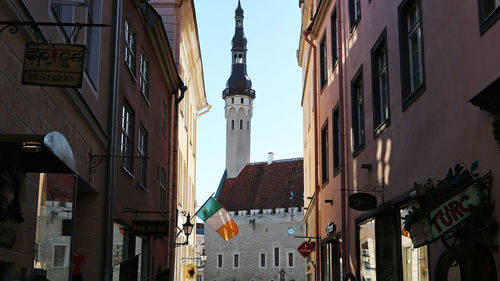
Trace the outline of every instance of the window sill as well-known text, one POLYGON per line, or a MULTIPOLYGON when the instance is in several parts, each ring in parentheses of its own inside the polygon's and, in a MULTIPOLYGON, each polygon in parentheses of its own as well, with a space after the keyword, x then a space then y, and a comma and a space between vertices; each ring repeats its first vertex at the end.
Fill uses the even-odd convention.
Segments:
POLYGON ((329 179, 327 179, 323 181, 322 184, 322 188, 323 188, 329 183, 329 179))
POLYGON ((375 139, 385 131, 390 125, 390 118, 388 118, 378 126, 374 131, 374 139, 375 139))
POLYGON ((145 93, 141 91, 141 93, 145 101, 149 108, 151 106, 150 103, 149 99, 145 94, 145 93))
POLYGON ((136 72, 130 68, 126 61, 122 61, 124 62, 127 69, 128 69, 129 73, 130 74, 132 78, 134 83, 137 83, 137 80, 134 72, 136 72))
POLYGON ((357 157, 359 155, 364 151, 365 146, 364 141, 361 145, 354 149, 352 155, 353 159, 357 157))
POLYGON ((425 82, 423 83, 407 97, 404 99, 403 100, 402 107, 402 111, 404 112, 425 92, 425 82))
POLYGON ((148 192, 148 188, 141 184, 142 183, 137 183, 137 186, 141 188, 143 191, 148 192))
POLYGON ((361 16, 360 16, 349 29, 349 39, 351 39, 357 29, 358 26, 361 19, 361 16))
POLYGON ((490 27, 494 25, 498 20, 500 17, 500 6, 494 10, 487 16, 482 19, 480 16, 479 22, 480 32, 480 36, 481 36, 488 31, 490 27))
POLYGON ((334 177, 336 177, 340 172, 340 166, 339 166, 335 168, 334 169, 334 177))
POLYGON ((121 166, 122 170, 130 179, 134 179, 135 178, 133 174, 128 169, 122 165, 121 166))

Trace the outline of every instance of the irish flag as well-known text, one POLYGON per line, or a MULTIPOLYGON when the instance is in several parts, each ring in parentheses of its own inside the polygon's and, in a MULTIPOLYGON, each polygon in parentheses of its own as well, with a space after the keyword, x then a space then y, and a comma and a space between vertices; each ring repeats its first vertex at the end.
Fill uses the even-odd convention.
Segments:
POLYGON ((228 213, 214 197, 210 197, 204 205, 196 212, 196 216, 201 219, 205 222, 212 228, 226 241, 227 241, 238 234, 238 227, 237 225, 228 213))

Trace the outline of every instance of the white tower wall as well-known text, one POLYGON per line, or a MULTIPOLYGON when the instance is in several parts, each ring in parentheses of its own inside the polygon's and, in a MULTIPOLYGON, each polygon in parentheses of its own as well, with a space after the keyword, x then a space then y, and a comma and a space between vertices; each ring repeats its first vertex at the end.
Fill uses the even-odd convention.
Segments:
POLYGON ((243 168, 250 160, 250 146, 251 126, 251 122, 253 107, 253 100, 247 96, 232 95, 225 98, 226 135, 226 161, 227 177, 230 178, 236 177, 243 168))

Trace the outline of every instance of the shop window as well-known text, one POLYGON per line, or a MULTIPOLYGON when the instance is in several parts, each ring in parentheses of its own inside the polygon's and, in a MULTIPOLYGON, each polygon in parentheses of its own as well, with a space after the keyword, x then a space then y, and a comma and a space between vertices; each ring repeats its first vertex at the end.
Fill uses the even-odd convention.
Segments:
POLYGON ((126 231, 124 226, 115 222, 113 225, 113 234, 112 257, 113 279, 112 281, 119 280, 121 263, 126 259, 125 252, 124 250, 126 245, 124 244, 126 235, 126 231))
POLYGON ((147 188, 147 162, 148 140, 148 134, 146 130, 145 130, 141 125, 139 129, 138 146, 138 157, 139 179, 139 183, 143 188, 147 188))
POLYGON ((329 149, 328 140, 328 122, 327 120, 323 126, 321 133, 321 165, 322 183, 325 184, 328 182, 329 176, 329 166, 328 168, 329 160, 329 149))
POLYGON ((424 75, 423 36, 422 30, 420 1, 416 0, 407 0, 402 3, 399 8, 399 13, 401 60, 402 75, 401 76, 403 109, 406 109, 419 95, 423 93, 424 87, 424 75))
POLYGON ((363 87, 362 72, 362 68, 361 66, 357 73, 354 77, 351 83, 351 105, 352 127, 352 136, 353 154, 357 155, 364 146, 364 106, 363 87))
POLYGON ((375 281, 377 280, 376 271, 376 266, 375 231, 375 219, 370 219, 359 224, 359 233, 358 231, 359 239, 359 254, 360 262, 359 266, 360 270, 361 280, 370 280, 375 281))
POLYGON ((389 104, 388 81, 387 47, 386 46, 386 32, 384 31, 377 41, 377 42, 372 50, 372 73, 373 119, 374 137, 378 136, 387 126, 389 123, 389 104))
POLYGON ((500 17, 500 0, 478 0, 479 14, 480 30, 481 34, 487 31, 500 17))
POLYGON ((327 56, 326 51, 327 53, 326 38, 326 34, 324 33, 320 42, 320 84, 322 89, 326 83, 327 79, 327 56))
POLYGON ((33 267, 46 270, 48 280, 61 280, 66 279, 69 274, 70 262, 70 249, 72 244, 73 226, 73 205, 75 186, 75 177, 70 174, 41 173, 39 174, 38 197, 36 213, 35 252, 33 267))
POLYGON ((126 170, 131 174, 133 174, 133 158, 129 157, 133 155, 134 146, 133 142, 134 128, 134 114, 130 107, 125 103, 122 108, 122 118, 121 127, 122 131, 121 136, 121 145, 122 167, 126 170))
POLYGON ((340 254, 340 239, 333 239, 321 244, 321 275, 323 281, 339 281, 343 280, 341 271, 342 261, 340 254))
MULTIPOLYGON (((403 221, 401 218, 401 251, 402 249, 401 258, 402 272, 403 277, 403 281, 410 281, 414 280, 425 281, 429 281, 429 267, 428 262, 427 247, 426 245, 416 248, 414 248, 409 232, 405 230, 403 225, 403 221)), ((400 218, 405 217, 412 208, 411 204, 410 206, 403 207, 400 211, 400 218)))

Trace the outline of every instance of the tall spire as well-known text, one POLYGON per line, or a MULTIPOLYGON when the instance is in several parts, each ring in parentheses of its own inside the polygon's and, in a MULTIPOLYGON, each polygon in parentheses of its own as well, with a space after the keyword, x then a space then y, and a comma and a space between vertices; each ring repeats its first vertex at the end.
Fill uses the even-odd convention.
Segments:
POLYGON ((227 82, 226 88, 223 92, 223 97, 234 95, 244 95, 255 98, 255 91, 251 89, 252 85, 251 79, 247 76, 246 64, 247 40, 244 34, 243 26, 244 10, 242 9, 240 1, 238 0, 238 5, 235 11, 235 33, 232 39, 232 47, 231 51, 232 55, 232 68, 231 75, 227 82))
POLYGON ((250 160, 250 151, 251 123, 253 108, 253 101, 255 97, 255 92, 252 88, 252 83, 247 74, 246 65, 247 40, 244 35, 243 28, 243 23, 244 13, 239 0, 238 5, 235 11, 235 33, 232 39, 231 58, 232 56, 232 70, 223 93, 223 98, 225 102, 226 134, 226 166, 227 178, 232 178, 237 177, 239 173, 250 160))

